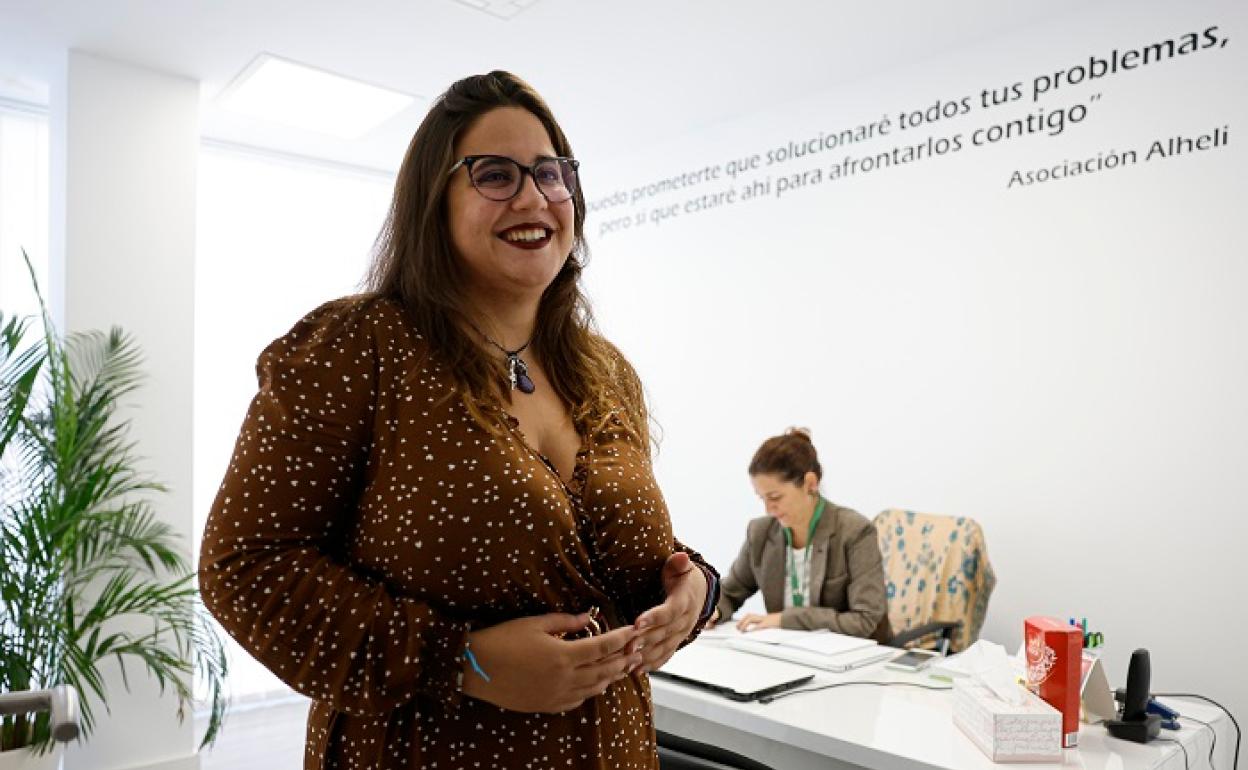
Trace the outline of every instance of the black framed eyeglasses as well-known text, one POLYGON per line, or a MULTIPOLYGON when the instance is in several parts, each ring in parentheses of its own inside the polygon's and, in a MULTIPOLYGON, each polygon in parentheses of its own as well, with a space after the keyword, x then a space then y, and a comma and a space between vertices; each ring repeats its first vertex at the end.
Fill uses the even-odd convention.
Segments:
POLYGON ((462 166, 467 169, 472 185, 485 198, 500 202, 511 200, 521 191, 525 175, 532 177, 538 190, 551 203, 560 203, 571 199, 577 190, 579 160, 563 157, 544 157, 527 167, 508 157, 495 155, 476 155, 462 157, 449 170, 448 175, 453 174, 462 166))

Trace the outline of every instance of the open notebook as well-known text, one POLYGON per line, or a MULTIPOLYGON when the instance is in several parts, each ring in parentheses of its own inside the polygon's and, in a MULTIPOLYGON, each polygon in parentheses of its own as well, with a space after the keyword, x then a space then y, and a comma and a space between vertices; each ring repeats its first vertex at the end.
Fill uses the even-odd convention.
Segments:
POLYGON ((700 645, 695 643, 682 648, 660 670, 654 671, 652 675, 715 692, 733 700, 750 701, 800 686, 814 678, 809 669, 798 665, 745 655, 740 652, 719 646, 700 645))
POLYGON ((843 672, 889 659, 898 653, 896 649, 880 645, 873 640, 824 631, 813 632, 782 629, 768 629, 759 631, 728 636, 724 643, 733 649, 834 672, 843 672))

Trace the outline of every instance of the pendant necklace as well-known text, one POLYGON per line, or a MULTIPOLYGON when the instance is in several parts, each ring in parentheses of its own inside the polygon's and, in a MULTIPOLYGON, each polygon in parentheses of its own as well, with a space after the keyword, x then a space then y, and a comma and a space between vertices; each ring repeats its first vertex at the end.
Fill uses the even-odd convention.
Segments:
POLYGON ((510 385, 513 390, 517 389, 526 394, 534 393, 535 386, 528 374, 527 365, 520 357, 520 353, 524 351, 532 341, 532 337, 523 345, 514 350, 508 350, 486 334, 478 330, 482 337, 506 356, 510 385))

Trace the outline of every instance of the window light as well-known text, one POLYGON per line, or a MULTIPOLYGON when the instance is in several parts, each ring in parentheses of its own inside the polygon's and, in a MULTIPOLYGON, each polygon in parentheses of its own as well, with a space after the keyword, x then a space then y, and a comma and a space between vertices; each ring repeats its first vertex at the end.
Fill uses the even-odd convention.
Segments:
POLYGON ((260 54, 223 92, 217 101, 225 109, 261 119, 350 139, 358 138, 414 103, 412 96, 365 83, 268 54, 260 54))

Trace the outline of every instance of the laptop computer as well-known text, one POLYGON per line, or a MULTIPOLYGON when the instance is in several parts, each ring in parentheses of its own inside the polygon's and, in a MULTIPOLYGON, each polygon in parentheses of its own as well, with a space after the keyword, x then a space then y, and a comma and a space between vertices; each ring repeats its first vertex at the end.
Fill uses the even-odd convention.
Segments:
POLYGON ((749 702, 811 682, 814 675, 803 666, 766 658, 760 658, 722 647, 695 644, 680 649, 660 670, 652 671, 652 675, 714 692, 733 700, 749 702))

